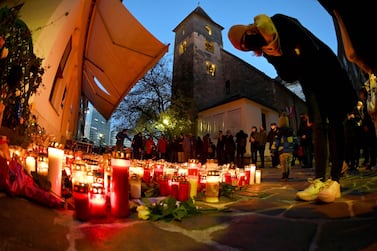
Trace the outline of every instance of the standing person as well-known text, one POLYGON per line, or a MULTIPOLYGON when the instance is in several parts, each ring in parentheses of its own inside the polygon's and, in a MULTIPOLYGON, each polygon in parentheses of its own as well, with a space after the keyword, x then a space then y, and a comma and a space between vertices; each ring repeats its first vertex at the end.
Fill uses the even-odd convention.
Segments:
POLYGON ((224 152, 225 160, 224 160, 226 164, 230 163, 234 163, 235 151, 236 147, 233 136, 230 130, 227 130, 226 133, 224 143, 224 152))
POLYGON ((235 140, 236 146, 236 156, 237 164, 238 168, 243 168, 244 166, 244 155, 246 151, 246 144, 248 136, 242 129, 236 134, 236 142, 235 140))
POLYGON ((258 56, 264 56, 275 68, 279 77, 288 82, 300 81, 308 106, 310 120, 313 124, 313 128, 315 160, 315 179, 308 188, 295 194, 299 200, 317 200, 328 203, 333 201, 341 196, 340 187, 340 179, 344 156, 344 133, 343 122, 348 112, 352 110, 357 100, 357 96, 352 84, 346 72, 342 67, 337 57, 331 49, 301 24, 297 19, 277 13, 271 17, 263 14, 254 17, 254 24, 244 25, 236 25, 230 28, 228 35, 231 42, 238 49, 244 51, 252 51, 258 56), (329 156, 331 156, 331 164, 330 177, 326 176, 330 161, 329 156), (342 90, 341 98, 334 102, 334 98, 339 95, 339 90, 342 90))
POLYGON ((256 126, 252 126, 249 138, 250 148, 251 158, 251 162, 252 164, 256 164, 257 162, 257 155, 258 151, 259 143, 257 140, 258 135, 258 131, 256 126))
POLYGON ((132 141, 133 157, 135 159, 141 159, 142 157, 143 149, 144 145, 142 133, 140 132, 139 132, 135 135, 134 136, 132 141))
POLYGON ((287 115, 283 113, 280 117, 278 123, 279 130, 276 136, 273 144, 271 150, 271 155, 278 155, 280 163, 282 174, 282 180, 287 181, 289 177, 291 171, 292 165, 293 153, 297 144, 297 139, 292 128, 290 127, 289 123, 289 119, 287 115))
MULTIPOLYGON (((267 135, 267 141, 269 144, 269 149, 271 153, 271 148, 273 144, 275 137, 278 131, 277 123, 273 122, 270 124, 270 129, 267 135)), ((279 159, 277 155, 272 155, 271 158, 272 163, 272 167, 277 168, 279 165, 279 159)))
POLYGON ((146 140, 144 145, 145 153, 145 159, 152 159, 153 157, 155 145, 154 141, 152 136, 149 136, 146 140))
POLYGON ((118 150, 122 150, 124 147, 124 143, 125 139, 129 139, 127 140, 131 141, 131 139, 128 135, 127 133, 127 129, 123 129, 123 130, 117 133, 116 138, 116 149, 118 150))
POLYGON ((184 154, 183 158, 183 162, 187 162, 189 158, 190 159, 191 159, 193 144, 192 135, 191 133, 189 134, 185 134, 183 140, 182 145, 184 154))
POLYGON ((179 137, 177 139, 177 146, 178 156, 177 154, 178 158, 178 163, 183 163, 184 161, 184 151, 183 147, 184 135, 183 133, 180 133, 179 137))
POLYGON ((169 143, 170 155, 170 162, 175 163, 179 162, 178 161, 178 150, 179 146, 178 137, 179 136, 175 135, 174 134, 169 143))
POLYGON ((301 149, 302 147, 302 154, 301 158, 302 162, 302 168, 312 168, 313 166, 313 149, 312 128, 312 124, 309 120, 309 118, 307 114, 301 114, 300 117, 300 122, 298 131, 297 135, 299 139, 300 144, 299 142, 301 149))
POLYGON ((265 151, 267 139, 267 134, 264 127, 261 125, 259 129, 259 131, 257 135, 258 148, 258 152, 261 160, 261 164, 260 167, 263 168, 265 167, 265 151))
POLYGON ((363 111, 362 128, 361 147, 363 150, 364 164, 367 170, 371 170, 373 166, 376 167, 377 157, 377 141, 376 130, 374 122, 371 116, 374 112, 375 108, 369 100, 368 97, 369 95, 367 89, 364 87, 360 88, 358 93, 359 99, 362 103, 363 111))
POLYGON ((200 160, 201 158, 202 152, 202 148, 203 142, 201 137, 199 136, 197 136, 197 138, 195 142, 196 145, 195 146, 196 151, 195 151, 196 153, 195 158, 200 160))
POLYGON ((362 133, 361 124, 362 120, 361 115, 357 108, 353 110, 355 111, 350 112, 347 117, 344 123, 345 124, 344 128, 345 132, 345 158, 344 162, 346 164, 343 172, 347 171, 350 173, 357 172, 356 165, 356 161, 358 161, 360 157, 360 137, 362 133))
POLYGON ((211 143, 210 134, 208 133, 203 136, 202 144, 201 159, 201 163, 206 163, 208 158, 210 157, 210 152, 212 141, 211 143))
POLYGON ((168 146, 166 138, 164 134, 162 134, 158 140, 157 144, 158 154, 158 158, 161 159, 162 159, 166 160, 167 148, 167 144, 168 146))
POLYGON ((219 165, 223 165, 225 160, 224 155, 225 141, 225 137, 222 130, 219 130, 217 138, 216 151, 216 156, 219 165))

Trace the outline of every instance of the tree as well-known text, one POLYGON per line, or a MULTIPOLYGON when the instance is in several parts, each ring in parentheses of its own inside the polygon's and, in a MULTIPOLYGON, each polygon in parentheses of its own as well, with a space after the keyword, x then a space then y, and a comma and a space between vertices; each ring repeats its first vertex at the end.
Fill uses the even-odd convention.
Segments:
POLYGON ((191 123, 180 109, 187 110, 187 107, 179 106, 171 107, 171 97, 172 75, 169 67, 170 63, 169 58, 165 56, 133 87, 128 95, 124 99, 112 115, 112 119, 117 130, 121 128, 133 128, 134 133, 140 132, 157 136, 162 133, 168 136, 168 137, 177 134, 190 128, 191 123))
POLYGON ((0 49, 8 51, 8 55, 0 60, 0 78, 1 102, 5 105, 5 109, 2 122, 2 125, 7 127, 21 134, 25 134, 29 126, 32 119, 30 112, 30 106, 29 101, 32 96, 37 93, 38 88, 42 85, 42 76, 44 73, 42 66, 42 59, 36 56, 33 51, 32 36, 30 31, 25 23, 17 17, 21 5, 13 8, 4 7, 0 9, 0 37, 4 39, 5 44, 0 49))

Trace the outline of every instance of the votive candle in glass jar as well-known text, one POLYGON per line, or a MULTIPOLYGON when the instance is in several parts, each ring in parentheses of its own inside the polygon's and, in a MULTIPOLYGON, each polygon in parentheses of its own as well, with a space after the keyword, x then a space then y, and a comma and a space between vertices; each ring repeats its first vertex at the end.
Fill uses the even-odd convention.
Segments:
POLYGON ((64 150, 62 149, 57 148, 53 147, 48 147, 48 173, 47 177, 51 184, 51 192, 52 192, 58 196, 61 197, 62 180, 62 175, 64 156, 64 150))
POLYGON ((75 218, 81 221, 86 221, 90 219, 90 215, 91 215, 90 211, 89 198, 89 185, 84 183, 75 183, 73 187, 73 194, 75 209, 75 218))
POLYGON ((261 170, 256 170, 255 173, 255 182, 256 184, 260 184, 261 182, 261 170))
POLYGON ((107 209, 106 202, 106 196, 104 188, 102 184, 93 184, 92 188, 90 190, 90 194, 89 192, 90 198, 89 197, 90 210, 91 216, 96 217, 102 217, 106 216, 106 207, 107 209))
POLYGON ((130 160, 123 159, 119 158, 111 158, 112 176, 112 183, 111 189, 112 189, 110 197, 111 211, 112 214, 117 217, 126 217, 130 215, 129 206, 129 172, 130 160))
POLYGON ((178 196, 178 200, 183 202, 184 201, 188 200, 190 197, 190 183, 186 180, 181 180, 179 183, 178 196))
POLYGON ((141 198, 141 179, 139 175, 137 174, 132 174, 130 178, 130 192, 131 198, 136 199, 141 198))

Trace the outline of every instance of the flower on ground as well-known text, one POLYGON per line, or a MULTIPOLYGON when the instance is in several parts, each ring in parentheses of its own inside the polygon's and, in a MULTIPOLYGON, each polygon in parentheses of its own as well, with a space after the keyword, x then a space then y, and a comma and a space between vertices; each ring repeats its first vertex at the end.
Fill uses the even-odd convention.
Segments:
POLYGON ((144 205, 140 205, 139 207, 138 205, 136 209, 138 213, 138 218, 144 220, 148 220, 150 215, 150 212, 148 207, 144 205))

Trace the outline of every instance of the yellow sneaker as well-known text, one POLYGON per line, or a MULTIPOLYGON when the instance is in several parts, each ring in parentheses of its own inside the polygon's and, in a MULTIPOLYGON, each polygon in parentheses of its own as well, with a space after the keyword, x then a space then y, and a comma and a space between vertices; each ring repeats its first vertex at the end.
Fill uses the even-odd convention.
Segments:
POLYGON ((300 200, 307 201, 311 201, 316 199, 318 194, 319 193, 320 193, 325 186, 325 183, 320 180, 322 179, 319 178, 314 180, 312 179, 308 179, 308 182, 311 184, 305 190, 297 192, 296 194, 296 198, 300 200))
POLYGON ((318 193, 317 200, 322 201, 320 202, 330 203, 336 201, 334 200, 341 197, 340 186, 339 182, 338 182, 330 179, 325 182, 325 187, 318 193))

